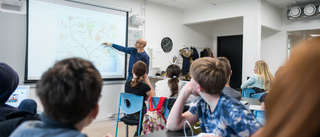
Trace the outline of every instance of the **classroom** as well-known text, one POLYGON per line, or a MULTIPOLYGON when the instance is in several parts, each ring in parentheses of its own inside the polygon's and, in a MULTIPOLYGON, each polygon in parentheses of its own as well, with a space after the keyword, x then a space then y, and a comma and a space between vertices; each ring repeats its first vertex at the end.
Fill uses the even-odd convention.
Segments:
MULTIPOLYGON (((139 32, 141 37, 145 38, 148 43, 145 49, 150 57, 149 76, 154 77, 157 72, 165 70, 174 56, 180 56, 179 50, 183 48, 192 46, 199 49, 210 48, 215 58, 218 57, 218 37, 242 35, 242 64, 241 81, 244 82, 249 77, 254 74, 254 63, 259 60, 263 60, 268 63, 271 72, 274 76, 278 69, 288 58, 293 41, 288 41, 291 32, 300 32, 301 34, 306 30, 316 30, 320 29, 320 21, 319 17, 320 8, 318 2, 313 0, 304 1, 303 4, 310 3, 314 3, 318 4, 317 11, 318 16, 295 19, 288 19, 288 6, 300 4, 294 0, 285 0, 280 4, 275 0, 187 0, 187 2, 183 0, 75 0, 75 1, 108 7, 124 9, 129 11, 129 19, 133 16, 144 17, 143 23, 139 25, 132 25, 129 20, 128 31, 132 31, 139 32), (168 36, 173 42, 172 50, 168 52, 163 52, 161 48, 161 40, 168 36)), ((43 107, 35 92, 35 83, 24 83, 25 75, 27 21, 26 9, 27 5, 26 0, 23 0, 22 5, 18 7, 3 4, 0 8, 0 61, 8 64, 19 74, 19 85, 30 85, 29 99, 33 99, 37 102, 39 111, 43 111, 43 107)), ((118 108, 119 93, 124 92, 124 86, 125 80, 109 80, 103 82, 100 101, 99 100, 100 110, 94 122, 105 121, 114 119, 117 114, 118 108)), ((128 44, 128 47, 133 46, 128 44)))

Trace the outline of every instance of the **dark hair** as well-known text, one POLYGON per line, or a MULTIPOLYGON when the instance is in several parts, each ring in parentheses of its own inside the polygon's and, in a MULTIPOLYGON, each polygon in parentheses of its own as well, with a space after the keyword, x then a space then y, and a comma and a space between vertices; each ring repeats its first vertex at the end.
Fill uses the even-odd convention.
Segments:
POLYGON ((179 66, 174 64, 170 65, 169 65, 166 70, 167 77, 172 78, 168 80, 168 85, 170 88, 171 93, 170 97, 172 97, 178 93, 179 87, 178 85, 179 81, 179 76, 181 72, 181 70, 179 66))
POLYGON ((147 65, 142 61, 138 61, 134 64, 132 69, 136 77, 137 78, 133 78, 132 82, 130 84, 131 87, 135 87, 135 88, 139 86, 137 85, 139 85, 141 81, 140 79, 145 73, 146 75, 147 69, 147 65))
POLYGON ((40 99, 44 107, 44 115, 55 120, 65 123, 70 124, 75 124, 83 119, 88 115, 90 111, 98 102, 100 96, 102 85, 102 80, 100 75, 98 71, 91 62, 83 59, 77 58, 70 58, 58 62, 46 72, 42 75, 41 80, 37 82, 36 88, 36 92, 40 99))
POLYGON ((204 57, 196 60, 191 64, 190 71, 191 77, 204 89, 206 93, 213 95, 216 94, 220 94, 226 83, 228 77, 225 63, 216 59, 209 57, 204 57))

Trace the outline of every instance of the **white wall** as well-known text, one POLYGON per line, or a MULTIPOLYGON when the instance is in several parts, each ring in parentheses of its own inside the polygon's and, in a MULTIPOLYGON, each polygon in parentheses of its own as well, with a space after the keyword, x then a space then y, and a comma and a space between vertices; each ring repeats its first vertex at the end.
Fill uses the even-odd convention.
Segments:
POLYGON ((263 2, 263 4, 261 6, 261 25, 268 28, 276 30, 281 30, 281 13, 281 9, 267 2, 263 2))
MULTIPOLYGON (((287 59, 288 52, 287 49, 287 32, 290 31, 305 30, 320 29, 320 21, 319 17, 315 18, 305 18, 292 20, 288 20, 287 17, 287 9, 282 9, 281 12, 281 26, 280 30, 271 29, 268 27, 262 27, 262 42, 261 55, 261 59, 266 60, 272 73, 275 74, 279 67, 284 64, 287 59)), ((264 16, 263 15, 264 20, 271 20, 275 18, 276 17, 264 16), (269 17, 271 18, 266 18, 269 17)), ((274 11, 269 11, 272 12, 274 11)))
POLYGON ((216 22, 213 23, 213 29, 214 27, 213 34, 213 38, 212 36, 213 42, 213 53, 216 58, 217 56, 217 45, 218 41, 217 37, 224 36, 241 35, 243 34, 243 19, 242 17, 238 17, 236 18, 226 19, 220 20, 216 22))
MULTIPOLYGON (((179 49, 183 48, 183 45, 201 46, 206 47, 210 47, 212 42, 211 38, 202 33, 203 27, 205 26, 195 27, 182 25, 181 23, 183 12, 180 10, 164 6, 158 5, 151 3, 147 3, 146 8, 145 38, 148 40, 148 48, 158 48, 162 49, 160 44, 163 37, 170 37, 173 43, 173 47, 171 51, 167 53, 162 52, 162 61, 156 63, 160 63, 162 67, 157 70, 166 70, 167 66, 170 65, 169 60, 171 60, 174 55, 179 57, 179 49)), ((149 74, 156 74, 151 70, 149 74)))
POLYGON ((260 59, 261 34, 260 12, 261 6, 261 0, 240 0, 236 1, 231 1, 226 3, 218 4, 212 7, 213 8, 185 11, 183 16, 183 20, 182 20, 184 24, 193 24, 201 22, 206 22, 223 19, 239 17, 243 17, 243 64, 242 81, 245 81, 247 76, 249 76, 253 74, 251 67, 256 61, 260 59))

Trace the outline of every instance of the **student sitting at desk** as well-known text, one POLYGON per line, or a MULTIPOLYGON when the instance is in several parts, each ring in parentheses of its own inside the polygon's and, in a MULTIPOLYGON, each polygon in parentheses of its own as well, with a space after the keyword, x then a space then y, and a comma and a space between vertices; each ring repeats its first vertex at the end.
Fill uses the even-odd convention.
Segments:
POLYGON ((5 104, 17 87, 19 82, 19 78, 17 73, 8 65, 4 63, 0 63, 0 136, 2 137, 8 136, 12 133, 14 129, 20 125, 22 123, 29 120, 39 120, 39 118, 37 114, 36 115, 37 109, 37 104, 34 100, 30 99, 26 99, 22 100, 18 107, 18 108, 5 104))
POLYGON ((226 68, 226 64, 223 62, 213 58, 207 57, 198 59, 191 64, 190 73, 192 78, 190 82, 184 86, 175 103, 169 115, 166 126, 168 130, 172 130, 175 131, 183 129, 184 122, 188 120, 191 125, 199 121, 202 132, 211 133, 216 136, 239 136, 244 137, 253 136, 261 128, 261 124, 257 121, 250 111, 241 103, 232 97, 228 96, 221 92, 225 85, 227 80, 228 74, 226 68), (191 94, 203 97, 197 103, 196 105, 190 107, 189 111, 182 113, 182 111, 184 104, 187 99, 191 94))
POLYGON ((81 131, 85 126, 89 125, 98 114, 99 110, 98 102, 101 95, 102 83, 101 75, 99 73, 92 63, 86 60, 78 58, 70 58, 57 62, 54 66, 50 68, 42 75, 41 79, 36 86, 36 92, 44 108, 44 112, 41 116, 42 121, 28 121, 19 126, 10 136, 13 137, 53 137, 51 136, 60 137, 87 137, 81 131))
MULTIPOLYGON (((131 80, 127 80, 125 84, 125 93, 129 93, 141 96, 143 96, 145 101, 149 96, 155 96, 155 92, 153 88, 147 75, 147 65, 142 61, 138 61, 133 65, 132 69, 133 79, 131 80), (144 82, 141 81, 143 80, 144 82)), ((128 119, 132 119, 139 120, 140 112, 136 112, 136 113, 124 116, 127 117, 128 119)), ((144 101, 143 106, 143 110, 142 114, 144 115, 146 112, 146 105, 144 101)), ((139 135, 138 134, 138 130, 139 128, 137 125, 137 131, 136 129, 135 136, 139 135)), ((142 130, 142 126, 141 124, 141 128, 142 130)), ((142 131, 141 129, 140 133, 142 131)))
POLYGON ((219 60, 224 62, 226 65, 227 74, 228 78, 226 83, 225 86, 222 91, 223 93, 232 97, 240 101, 241 97, 241 93, 238 91, 230 87, 230 80, 232 73, 231 66, 229 60, 225 57, 218 57, 219 60))
POLYGON ((255 63, 254 73, 256 73, 252 76, 245 82, 241 85, 241 89, 244 89, 249 87, 250 85, 250 88, 256 88, 256 93, 258 93, 269 90, 270 85, 271 86, 273 79, 273 77, 266 62, 262 60, 260 60, 255 63), (260 92, 257 92, 258 91, 260 92))
POLYGON ((166 70, 166 78, 155 83, 155 91, 156 97, 165 97, 169 98, 169 97, 173 98, 177 98, 179 92, 183 86, 183 84, 181 80, 179 80, 179 76, 181 72, 181 70, 179 66, 174 64, 172 64, 168 66, 166 70))

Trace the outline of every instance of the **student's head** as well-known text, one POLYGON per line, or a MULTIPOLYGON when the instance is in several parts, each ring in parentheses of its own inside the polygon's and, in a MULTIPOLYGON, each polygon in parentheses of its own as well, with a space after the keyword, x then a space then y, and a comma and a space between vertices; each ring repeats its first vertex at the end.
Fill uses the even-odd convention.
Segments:
POLYGON ((92 118, 93 120, 98 112, 98 102, 100 95, 102 87, 102 80, 100 75, 98 71, 91 62, 83 59, 77 58, 70 58, 57 62, 54 66, 50 68, 43 74, 41 78, 38 82, 36 86, 36 92, 40 99, 44 107, 44 115, 50 118, 64 123, 71 124, 76 124, 88 116, 94 110, 96 114, 92 118))
POLYGON ((320 78, 319 80, 320 72, 320 38, 314 38, 296 46, 290 54, 289 60, 277 75, 274 83, 270 90, 266 104, 266 123, 262 135, 264 137, 272 136, 291 137, 315 137, 320 136, 320 113, 319 109, 320 103, 320 78))
POLYGON ((205 92, 212 95, 216 94, 220 94, 222 89, 224 88, 228 77, 225 63, 216 59, 209 57, 203 57, 205 58, 200 58, 192 62, 190 69, 190 74, 192 78, 196 81, 205 92))
POLYGON ((267 90, 268 90, 272 83, 273 79, 272 73, 270 71, 268 66, 266 62, 262 60, 260 60, 255 63, 254 73, 255 72, 258 76, 258 81, 262 82, 263 79, 264 89, 267 90))
POLYGON ((130 85, 132 86, 130 87, 137 87, 141 81, 141 77, 145 75, 147 71, 147 65, 142 61, 138 61, 133 65, 132 72, 134 76, 134 77, 130 85))
POLYGON ((0 104, 2 104, 6 102, 17 87, 19 82, 19 78, 17 73, 11 67, 5 63, 0 63, 0 104))
POLYGON ((218 57, 218 59, 226 64, 227 75, 230 76, 231 74, 231 68, 230 61, 225 57, 218 57))
POLYGON ((171 95, 170 95, 171 97, 177 94, 179 89, 178 82, 179 84, 179 76, 181 72, 181 70, 179 66, 174 64, 172 64, 168 66, 166 70, 166 76, 171 79, 168 80, 168 86, 170 87, 171 95))
POLYGON ((142 49, 147 45, 147 41, 143 38, 141 38, 137 40, 135 44, 135 46, 137 49, 141 48, 139 49, 143 48, 142 49))

